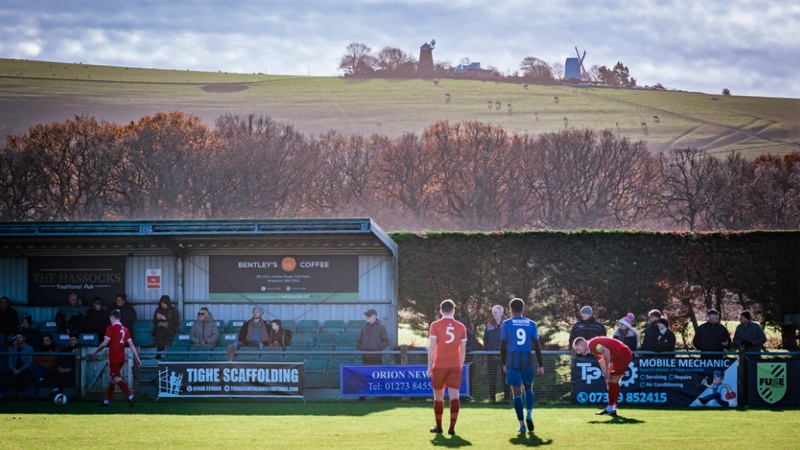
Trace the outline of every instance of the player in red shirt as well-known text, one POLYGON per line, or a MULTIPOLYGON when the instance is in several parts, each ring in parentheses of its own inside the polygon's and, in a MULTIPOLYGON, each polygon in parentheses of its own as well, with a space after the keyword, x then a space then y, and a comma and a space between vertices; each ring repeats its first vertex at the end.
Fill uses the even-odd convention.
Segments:
POLYGON ((455 303, 448 298, 440 304, 440 313, 443 317, 430 325, 430 347, 428 353, 428 374, 431 379, 434 393, 434 408, 436 427, 429 429, 433 433, 442 433, 442 417, 444 409, 444 390, 447 386, 450 400, 450 423, 448 434, 455 435, 454 429, 460 408, 459 390, 460 388, 462 367, 465 362, 467 335, 465 326, 454 319, 455 303))
POLYGON ((616 409, 620 391, 619 381, 625 373, 632 359, 632 354, 630 349, 622 342, 612 338, 604 337, 597 337, 593 338, 587 342, 584 338, 580 337, 574 340, 573 346, 577 353, 581 355, 586 355, 590 353, 598 359, 603 375, 607 382, 608 398, 608 406, 602 411, 595 414, 600 415, 607 415, 616 416, 616 409))
POLYGON ((121 376, 121 370, 125 360, 125 346, 129 347, 136 360, 137 366, 141 366, 141 361, 128 329, 120 323, 121 315, 120 310, 113 310, 109 315, 111 324, 106 330, 103 342, 93 351, 88 356, 93 356, 107 346, 109 350, 108 352, 110 373, 110 379, 105 399, 99 406, 108 406, 114 391, 115 385, 120 387, 127 397, 131 407, 135 405, 137 399, 121 376))

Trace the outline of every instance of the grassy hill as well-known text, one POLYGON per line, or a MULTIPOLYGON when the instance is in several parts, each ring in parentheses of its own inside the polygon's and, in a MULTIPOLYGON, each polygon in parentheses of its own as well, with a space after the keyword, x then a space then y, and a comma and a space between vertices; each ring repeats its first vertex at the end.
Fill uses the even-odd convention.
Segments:
POLYGON ((443 79, 436 83, 431 80, 357 80, 329 77, 304 77, 181 71, 0 59, 0 136, 24 131, 34 124, 65 120, 77 114, 86 114, 115 123, 126 123, 157 111, 183 111, 201 116, 210 126, 223 113, 260 113, 293 125, 305 133, 315 134, 334 129, 342 133, 385 134, 394 137, 406 132, 418 133, 437 120, 461 121, 478 120, 502 126, 508 130, 535 134, 572 127, 606 128, 635 139, 645 139, 652 149, 694 146, 719 154, 735 150, 751 156, 763 153, 781 154, 800 149, 800 99, 725 96, 694 93, 556 86, 524 86, 519 84, 443 79))

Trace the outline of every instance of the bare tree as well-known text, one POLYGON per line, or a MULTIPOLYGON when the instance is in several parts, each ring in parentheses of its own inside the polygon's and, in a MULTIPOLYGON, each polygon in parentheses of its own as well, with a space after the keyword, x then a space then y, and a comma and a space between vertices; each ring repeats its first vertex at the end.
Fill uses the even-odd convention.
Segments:
POLYGON ((376 60, 376 64, 378 68, 384 71, 392 73, 413 73, 415 66, 415 59, 411 54, 407 53, 400 49, 391 47, 384 47, 378 54, 376 60))
POLYGON ((374 70, 376 62, 376 58, 371 54, 372 50, 370 47, 362 43, 357 43, 353 42, 348 45, 345 53, 341 58, 339 67, 345 74, 345 76, 363 76, 371 74, 374 70))
POLYGON ((524 77, 540 82, 550 82, 554 80, 552 69, 546 62, 538 58, 531 56, 527 56, 520 62, 520 70, 522 70, 524 77))
POLYGON ((562 80, 564 75, 565 68, 563 63, 557 62, 552 64, 551 63, 552 73, 556 80, 562 80))
POLYGON ((660 180, 662 184, 659 193, 659 200, 663 213, 677 226, 684 227, 690 231, 695 231, 705 218, 713 202, 713 188, 719 167, 719 161, 702 150, 692 148, 672 149, 659 155, 660 167, 660 180))

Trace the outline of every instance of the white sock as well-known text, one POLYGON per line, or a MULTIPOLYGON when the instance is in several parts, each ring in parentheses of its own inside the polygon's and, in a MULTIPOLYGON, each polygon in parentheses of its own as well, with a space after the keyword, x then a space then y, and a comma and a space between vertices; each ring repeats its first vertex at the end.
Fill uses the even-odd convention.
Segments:
POLYGON ((128 399, 130 400, 134 398, 134 396, 132 393, 129 397, 128 395, 128 399))

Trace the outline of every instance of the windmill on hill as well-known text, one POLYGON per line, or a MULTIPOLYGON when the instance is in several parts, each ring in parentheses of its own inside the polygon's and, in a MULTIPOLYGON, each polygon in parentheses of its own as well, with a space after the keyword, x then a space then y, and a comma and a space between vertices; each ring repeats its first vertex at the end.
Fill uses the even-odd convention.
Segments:
POLYGON ((583 64, 586 54, 585 49, 582 56, 577 47, 575 47, 577 58, 573 57, 567 58, 565 64, 565 79, 569 81, 570 80, 580 81, 584 79, 587 73, 583 64))

